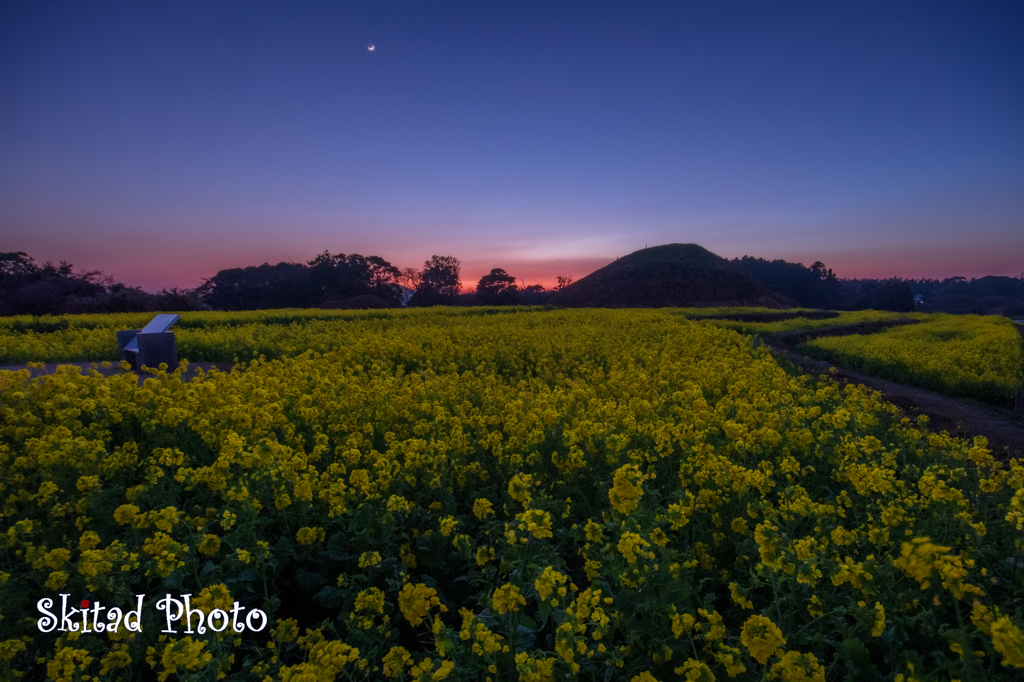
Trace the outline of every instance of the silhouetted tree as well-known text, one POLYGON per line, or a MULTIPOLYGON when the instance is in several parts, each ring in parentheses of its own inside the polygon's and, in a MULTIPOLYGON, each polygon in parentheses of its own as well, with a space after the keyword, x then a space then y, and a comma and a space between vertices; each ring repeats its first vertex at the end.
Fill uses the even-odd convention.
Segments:
POLYGON ((377 256, 364 257, 358 254, 339 254, 332 256, 326 251, 309 262, 309 275, 315 295, 312 305, 319 305, 328 300, 342 300, 362 295, 370 294, 378 297, 392 305, 399 305, 401 301, 401 291, 397 284, 400 271, 388 262, 377 256))
POLYGON ((947 278, 943 280, 933 279, 911 279, 905 280, 910 286, 915 295, 920 294, 926 302, 936 298, 954 295, 964 295, 979 298, 993 296, 1008 297, 1018 299, 1024 298, 1024 277, 986 276, 969 280, 960 276, 947 278))
POLYGON ((259 266, 252 266, 222 270, 213 277, 206 280, 200 289, 205 303, 213 308, 223 310, 244 310, 298 307, 311 307, 320 296, 310 279, 307 266, 303 264, 281 262, 275 265, 265 263, 259 266))
POLYGON ((520 296, 520 291, 513 276, 509 275, 504 269, 496 268, 491 270, 489 274, 480 278, 477 287, 477 302, 481 305, 513 305, 519 302, 520 296))
POLYGON ((914 295, 908 282, 898 278, 893 278, 882 283, 876 295, 874 305, 875 309, 899 312, 913 312, 915 308, 914 295))
POLYGON ((520 291, 520 303, 526 305, 540 305, 544 304, 554 291, 545 290, 545 287, 539 284, 536 284, 527 286, 520 291))
POLYGON ((740 259, 735 259, 731 262, 740 270, 752 276, 767 288, 796 301, 803 307, 827 308, 839 306, 843 300, 842 286, 834 273, 818 260, 809 268, 800 263, 793 263, 782 260, 769 261, 764 259, 745 256, 740 259))
POLYGON ((40 269, 35 264, 33 259, 24 252, 0 252, 0 283, 4 283, 10 279, 29 275, 38 271, 40 269))
POLYGON ((877 280, 857 280, 845 282, 846 296, 844 300, 844 309, 862 310, 874 307, 879 287, 877 280))
POLYGON ((414 290, 417 289, 421 281, 421 271, 413 267, 407 267, 400 270, 400 273, 398 279, 399 284, 408 289, 414 290))
POLYGON ((200 289, 204 302, 214 308, 228 310, 246 310, 291 307, 312 307, 321 305, 329 300, 343 300, 363 295, 374 295, 393 305, 400 305, 402 291, 397 282, 400 271, 388 262, 378 256, 364 256, 357 254, 331 254, 325 251, 306 264, 290 263, 267 264, 223 270, 207 280, 200 289))
POLYGON ((424 264, 419 285, 409 302, 410 306, 424 307, 438 305, 455 305, 461 286, 459 277, 461 264, 459 260, 451 256, 434 256, 424 264))
POLYGON ((554 286, 554 291, 559 291, 570 285, 573 281, 573 276, 557 276, 557 283, 555 287, 554 286))
POLYGON ((56 266, 49 261, 40 266, 25 252, 0 252, 0 315, 56 315, 71 312, 74 306, 105 296, 112 282, 97 271, 75 273, 71 264, 65 261, 56 266))
POLYGON ((156 310, 181 311, 201 310, 208 309, 199 293, 197 289, 181 289, 172 287, 170 290, 164 289, 159 293, 154 295, 156 310))

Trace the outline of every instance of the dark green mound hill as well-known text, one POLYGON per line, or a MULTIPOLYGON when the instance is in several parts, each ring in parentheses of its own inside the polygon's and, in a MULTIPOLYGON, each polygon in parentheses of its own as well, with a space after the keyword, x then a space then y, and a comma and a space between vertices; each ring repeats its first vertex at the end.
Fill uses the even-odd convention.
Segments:
POLYGON ((788 307, 786 299, 770 291, 753 278, 737 269, 728 261, 695 244, 670 244, 643 249, 622 257, 559 291, 548 300, 551 305, 571 307, 609 307, 613 308, 755 306, 778 308, 788 307))

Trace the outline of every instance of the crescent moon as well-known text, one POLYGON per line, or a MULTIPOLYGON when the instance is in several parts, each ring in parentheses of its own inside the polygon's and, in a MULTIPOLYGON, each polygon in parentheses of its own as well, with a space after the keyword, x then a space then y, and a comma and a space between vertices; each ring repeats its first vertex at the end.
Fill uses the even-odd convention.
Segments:
POLYGON ((370 44, 367 49, 372 52, 373 50, 374 52, 375 47, 373 44, 370 44))

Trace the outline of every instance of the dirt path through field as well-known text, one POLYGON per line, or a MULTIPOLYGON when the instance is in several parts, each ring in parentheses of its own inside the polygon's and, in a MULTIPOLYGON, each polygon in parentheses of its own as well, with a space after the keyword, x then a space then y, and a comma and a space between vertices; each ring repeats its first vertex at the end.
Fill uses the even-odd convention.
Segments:
POLYGON ((877 332, 889 327, 917 323, 917 320, 895 320, 875 323, 865 323, 782 333, 764 337, 760 340, 778 357, 783 358, 804 370, 867 386, 882 393, 886 399, 901 409, 905 415, 912 417, 922 414, 928 415, 933 429, 944 430, 955 436, 969 438, 978 435, 985 436, 993 453, 1005 452, 1008 456, 1024 457, 1024 415, 976 402, 948 397, 928 390, 894 382, 854 371, 837 364, 811 359, 792 350, 798 345, 811 338, 877 332))
POLYGON ((922 321, 908 318, 890 320, 863 322, 782 332, 762 337, 766 344, 791 349, 808 340, 814 338, 877 333, 893 327, 918 324, 922 321))

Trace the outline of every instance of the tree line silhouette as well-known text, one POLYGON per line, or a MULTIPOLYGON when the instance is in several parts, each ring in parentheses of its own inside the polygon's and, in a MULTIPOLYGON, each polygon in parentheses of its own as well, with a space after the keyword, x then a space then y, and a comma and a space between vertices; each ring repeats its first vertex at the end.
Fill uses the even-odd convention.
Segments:
POLYGON ((856 280, 841 280, 821 262, 816 260, 809 268, 800 263, 793 263, 782 260, 769 261, 764 259, 746 256, 732 261, 735 266, 752 276, 768 288, 790 299, 803 307, 827 309, 874 309, 901 312, 915 311, 915 302, 912 281, 898 278, 883 280, 862 279, 856 280))
MULTIPOLYGON (((221 270, 193 290, 172 289, 153 294, 114 281, 99 271, 76 271, 69 262, 39 264, 25 252, 0 252, 0 315, 33 315, 172 310, 253 310, 298 307, 397 307, 402 306, 543 304, 550 292, 541 285, 520 286, 504 269, 496 268, 479 279, 475 292, 462 292, 461 261, 452 256, 433 255, 421 268, 398 268, 379 256, 323 252, 306 263, 285 262, 221 270)), ((559 277, 560 287, 572 281, 569 277, 559 277)))
MULTIPOLYGON (((434 255, 420 268, 398 268, 381 257, 323 252, 304 264, 285 262, 221 270, 193 290, 172 289, 153 294, 118 282, 98 271, 78 271, 68 262, 38 264, 24 252, 0 252, 0 315, 34 315, 171 310, 252 310, 282 308, 334 307, 347 308, 454 305, 542 305, 553 292, 572 284, 572 277, 558 276, 558 284, 551 291, 538 284, 528 285, 498 267, 479 279, 474 292, 463 292, 460 261, 456 257, 434 255)), ((881 279, 841 280, 820 261, 811 265, 743 256, 730 262, 770 289, 790 299, 794 306, 851 310, 871 308, 898 311, 915 310, 915 293, 927 300, 950 295, 1024 297, 1024 278, 988 277, 973 279, 954 277, 943 280, 881 279)))

